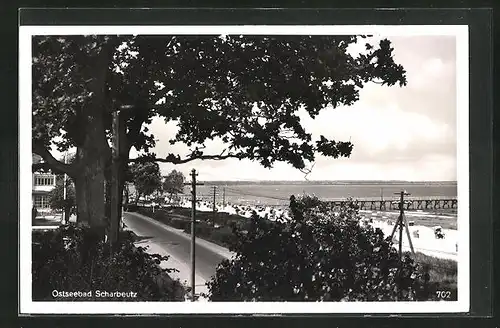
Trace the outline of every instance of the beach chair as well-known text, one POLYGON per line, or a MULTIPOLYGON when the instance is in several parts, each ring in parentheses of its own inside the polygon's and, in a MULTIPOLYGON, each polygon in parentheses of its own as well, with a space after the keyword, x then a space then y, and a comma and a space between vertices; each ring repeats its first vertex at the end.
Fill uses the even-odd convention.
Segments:
POLYGON ((442 232, 442 227, 440 226, 435 226, 434 229, 435 238, 438 239, 444 239, 445 235, 443 231, 442 232))

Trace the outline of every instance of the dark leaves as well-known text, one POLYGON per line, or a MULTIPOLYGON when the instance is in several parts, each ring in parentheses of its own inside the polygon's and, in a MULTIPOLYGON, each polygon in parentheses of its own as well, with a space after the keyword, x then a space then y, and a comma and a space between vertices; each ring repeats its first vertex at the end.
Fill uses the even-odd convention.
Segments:
POLYGON ((181 171, 173 170, 165 177, 165 179, 163 182, 162 187, 164 191, 170 194, 176 194, 183 191, 185 178, 181 171))
POLYGON ((129 176, 135 187, 138 193, 145 196, 150 195, 156 191, 161 190, 162 184, 162 180, 160 171, 158 163, 148 161, 135 163, 129 165, 129 176))
POLYGON ((70 225, 53 231, 45 232, 33 232, 33 299, 43 301, 54 300, 52 293, 54 289, 60 291, 94 291, 94 298, 86 299, 79 298, 73 299, 64 298, 63 301, 76 300, 105 300, 112 301, 121 300, 116 298, 108 299, 96 298, 95 290, 114 292, 137 292, 137 298, 124 298, 123 301, 184 301, 184 291, 180 282, 174 281, 163 273, 175 272, 175 269, 163 269, 158 265, 169 258, 156 254, 147 254, 144 247, 134 247, 134 236, 129 232, 123 232, 120 236, 120 243, 112 254, 109 244, 101 242, 95 243, 91 233, 87 230, 70 225))
POLYGON ((49 194, 49 204, 50 208, 60 210, 69 210, 74 212, 76 209, 76 202, 75 191, 74 186, 70 178, 66 180, 66 188, 64 188, 64 180, 62 176, 57 176, 56 186, 49 194), (64 194, 64 189, 66 189, 66 194, 64 194))
POLYGON ((319 141, 316 142, 316 147, 317 151, 323 155, 335 158, 342 157, 349 157, 351 153, 353 148, 353 144, 349 142, 338 142, 331 140, 326 139, 324 136, 321 136, 319 141))

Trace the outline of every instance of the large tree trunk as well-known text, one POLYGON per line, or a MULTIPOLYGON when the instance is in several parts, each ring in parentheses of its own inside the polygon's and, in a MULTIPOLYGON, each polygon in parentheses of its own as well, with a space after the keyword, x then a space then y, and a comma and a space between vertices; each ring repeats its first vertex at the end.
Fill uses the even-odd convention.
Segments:
POLYGON ((84 165, 75 180, 75 185, 77 209, 77 223, 95 228, 99 230, 104 229, 106 225, 105 216, 104 172, 104 164, 102 160, 98 159, 84 165))
POLYGON ((77 148, 78 171, 76 172, 75 183, 77 210, 77 222, 82 225, 90 226, 94 230, 102 235, 106 226, 105 213, 105 191, 104 187, 106 163, 109 158, 109 149, 104 131, 102 117, 102 113, 96 113, 85 127, 85 141, 83 145, 77 148))
POLYGON ((75 177, 75 195, 77 210, 76 209, 77 215, 77 225, 90 226, 90 215, 87 203, 87 199, 85 196, 85 191, 87 187, 85 181, 83 174, 75 177))
POLYGON ((77 224, 89 227, 84 236, 82 252, 82 265, 93 259, 97 251, 96 245, 105 240, 106 232, 105 210, 104 187, 104 161, 98 157, 89 156, 93 161, 88 161, 82 167, 78 176, 75 180, 75 186, 77 205, 77 224))
POLYGON ((77 147, 77 158, 79 170, 76 174, 75 185, 78 217, 77 221, 81 224, 90 226, 92 231, 103 237, 107 223, 105 219, 105 192, 104 187, 106 163, 110 158, 110 151, 104 127, 104 113, 106 109, 106 80, 109 67, 116 44, 109 42, 103 45, 100 53, 90 64, 87 68, 86 73, 90 79, 87 87, 93 94, 91 103, 82 110, 82 114, 85 119, 81 125, 81 133, 84 141, 77 147))

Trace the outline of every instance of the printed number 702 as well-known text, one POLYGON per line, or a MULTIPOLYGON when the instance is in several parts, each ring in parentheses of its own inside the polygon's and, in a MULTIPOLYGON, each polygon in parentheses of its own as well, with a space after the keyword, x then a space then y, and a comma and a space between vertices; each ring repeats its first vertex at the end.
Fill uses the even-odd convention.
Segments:
POLYGON ((445 299, 450 299, 451 297, 451 291, 436 291, 436 295, 438 298, 445 299))

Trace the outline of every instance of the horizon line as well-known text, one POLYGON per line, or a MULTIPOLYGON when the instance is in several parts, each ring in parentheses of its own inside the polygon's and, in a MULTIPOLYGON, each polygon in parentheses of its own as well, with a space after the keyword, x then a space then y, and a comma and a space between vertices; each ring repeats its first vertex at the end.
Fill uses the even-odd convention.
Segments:
POLYGON ((274 180, 270 180, 264 179, 260 180, 240 179, 239 180, 235 179, 197 179, 200 181, 217 181, 240 182, 303 182, 307 183, 308 182, 395 182, 418 183, 457 183, 457 180, 399 180, 393 179, 387 180, 373 179, 352 179, 340 180, 324 179, 318 180, 314 179, 308 180, 278 180, 280 179, 274 180))

